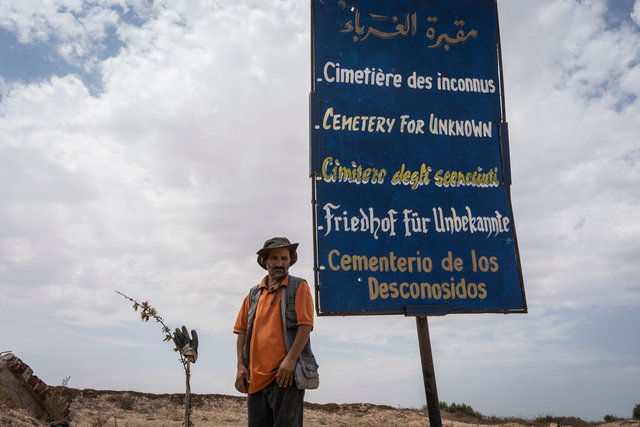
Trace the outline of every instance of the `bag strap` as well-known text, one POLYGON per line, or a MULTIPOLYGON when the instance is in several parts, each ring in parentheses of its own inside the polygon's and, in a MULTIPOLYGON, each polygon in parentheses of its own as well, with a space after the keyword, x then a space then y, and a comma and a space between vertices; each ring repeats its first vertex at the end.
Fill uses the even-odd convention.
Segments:
POLYGON ((260 283, 251 288, 249 294, 249 310, 245 344, 243 348, 243 358, 244 362, 247 367, 249 366, 249 362, 250 344, 252 336, 253 328, 253 322, 254 322, 257 309, 257 303, 260 298, 261 294, 260 283))
POLYGON ((281 293, 281 311, 283 334, 284 339, 287 351, 289 351, 293 343, 289 334, 287 330, 287 319, 286 317, 288 300, 289 300, 288 296, 292 295, 294 296, 293 300, 294 310, 295 312, 295 297, 302 279, 294 276, 289 276, 287 287, 286 285, 284 292, 281 293))

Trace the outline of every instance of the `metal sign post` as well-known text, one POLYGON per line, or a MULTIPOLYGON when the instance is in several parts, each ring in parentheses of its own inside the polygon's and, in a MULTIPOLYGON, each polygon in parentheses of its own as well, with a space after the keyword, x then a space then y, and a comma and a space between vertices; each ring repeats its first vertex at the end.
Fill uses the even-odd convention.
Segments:
POLYGON ((416 322, 418 339, 425 391, 429 420, 431 427, 441 427, 442 424, 435 376, 427 318, 426 316, 416 316, 416 322))

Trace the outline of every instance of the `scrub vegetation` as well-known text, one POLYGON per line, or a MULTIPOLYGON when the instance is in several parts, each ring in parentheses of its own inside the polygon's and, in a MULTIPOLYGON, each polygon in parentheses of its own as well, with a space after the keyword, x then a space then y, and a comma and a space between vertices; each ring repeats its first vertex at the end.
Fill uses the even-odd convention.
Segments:
MULTIPOLYGON (((441 400, 440 405, 440 410, 453 415, 461 421, 469 423, 496 424, 510 424, 512 423, 531 426, 548 426, 552 424, 559 426, 569 426, 576 427, 601 425, 601 422, 591 422, 583 420, 577 417, 548 415, 541 415, 532 419, 527 419, 515 417, 500 417, 492 415, 485 415, 473 409, 469 404, 451 402, 451 405, 441 400)), ((604 415, 603 420, 608 423, 618 421, 624 419, 614 415, 604 415)), ((640 419, 640 404, 637 404, 633 410, 633 419, 640 419)), ((422 408, 426 411, 426 406, 422 408)))

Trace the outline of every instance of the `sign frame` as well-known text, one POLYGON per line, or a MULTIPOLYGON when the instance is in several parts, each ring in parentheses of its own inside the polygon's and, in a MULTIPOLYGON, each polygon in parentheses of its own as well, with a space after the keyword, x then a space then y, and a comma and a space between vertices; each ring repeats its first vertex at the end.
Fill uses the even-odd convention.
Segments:
MULTIPOLYGON (((318 186, 324 182, 321 166, 323 119, 325 127, 328 108, 323 111, 320 107, 325 100, 323 91, 319 90, 319 75, 317 66, 318 42, 317 13, 320 8, 326 9, 332 2, 311 0, 311 91, 309 96, 310 110, 310 175, 312 186, 313 250, 316 312, 320 316, 375 315, 401 314, 407 316, 443 315, 457 313, 527 313, 527 307, 521 266, 510 195, 511 177, 509 154, 508 126, 506 119, 500 38, 496 0, 485 0, 483 4, 492 6, 495 11, 495 55, 497 90, 498 117, 492 122, 497 134, 497 147, 500 165, 500 188, 506 197, 504 201, 510 222, 510 228, 507 239, 513 247, 512 276, 518 283, 511 283, 511 293, 515 295, 514 302, 520 297, 520 304, 516 306, 492 308, 455 306, 451 308, 448 304, 436 303, 408 303, 401 307, 364 309, 336 309, 323 307, 323 292, 326 297, 328 291, 323 284, 326 268, 320 257, 327 254, 320 251, 321 229, 320 212, 322 208, 319 201, 318 186)), ((409 24, 416 26, 414 18, 407 13, 406 26, 398 25, 399 31, 409 33, 415 30, 409 28, 409 24)), ((354 37, 360 37, 359 41, 365 42, 363 32, 356 36, 352 19, 351 26, 354 37)), ((357 11, 359 6, 346 6, 345 1, 334 1, 335 5, 343 5, 357 11)), ((417 4, 418 2, 408 0, 397 2, 401 5, 417 4)), ((455 4, 468 4, 471 0, 456 0, 455 4)), ((347 22, 341 22, 344 30, 348 29, 347 22)), ((371 38, 378 37, 369 30, 365 36, 372 34, 371 38)), ((348 55, 344 55, 340 51, 340 57, 348 59, 348 55)), ((454 282, 452 277, 451 286, 453 291, 454 282)), ((408 78, 406 72, 402 78, 408 78)), ((359 27, 364 28, 366 23, 359 27)), ((466 35, 472 34, 470 30, 466 35)))

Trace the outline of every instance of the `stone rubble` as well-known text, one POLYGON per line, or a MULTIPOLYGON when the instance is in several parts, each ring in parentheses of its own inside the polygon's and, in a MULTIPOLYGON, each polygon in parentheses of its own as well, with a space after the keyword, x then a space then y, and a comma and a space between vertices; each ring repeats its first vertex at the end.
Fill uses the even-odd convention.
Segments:
POLYGON ((17 406, 26 410, 36 418, 43 420, 47 420, 54 417, 68 419, 70 414, 70 402, 65 402, 56 390, 45 383, 34 374, 32 369, 20 359, 11 353, 7 353, 0 357, 0 389, 12 398, 15 402, 17 406))

